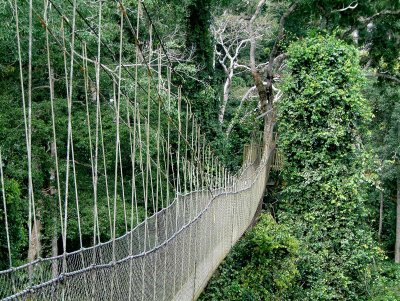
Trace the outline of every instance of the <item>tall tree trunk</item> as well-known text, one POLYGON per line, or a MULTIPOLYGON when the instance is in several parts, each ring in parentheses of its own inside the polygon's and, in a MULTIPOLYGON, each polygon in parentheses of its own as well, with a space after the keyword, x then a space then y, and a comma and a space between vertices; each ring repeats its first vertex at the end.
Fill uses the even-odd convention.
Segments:
POLYGON ((395 262, 399 264, 400 264, 400 174, 397 179, 397 206, 396 225, 396 235, 395 254, 395 262))
POLYGON ((31 262, 38 258, 40 255, 41 250, 40 235, 42 227, 41 220, 40 222, 39 212, 37 212, 36 217, 37 218, 33 220, 33 224, 31 228, 31 241, 28 248, 28 262, 31 262))
POLYGON ((383 222, 384 204, 384 197, 383 190, 380 190, 380 203, 379 220, 379 228, 378 233, 379 243, 381 240, 383 226, 383 222))
MULTIPOLYGON (((36 217, 33 221, 33 226, 32 224, 30 236, 31 237, 28 248, 28 262, 32 262, 40 256, 41 248, 40 240, 40 236, 42 225, 37 211, 36 217)), ((28 271, 29 279, 32 279, 33 275, 33 265, 29 265, 28 271)))
POLYGON ((249 32, 251 33, 250 44, 250 63, 251 71, 259 97, 261 111, 264 115, 264 131, 263 136, 264 154, 267 154, 271 148, 271 145, 273 137, 273 131, 276 115, 273 103, 274 99, 273 84, 275 58, 277 58, 279 43, 284 39, 284 28, 286 19, 293 11, 296 7, 298 3, 293 3, 281 17, 279 25, 278 34, 270 54, 268 65, 266 71, 266 83, 264 83, 260 74, 256 67, 255 50, 256 52, 256 40, 253 28, 253 24, 259 13, 266 2, 266 0, 260 0, 257 6, 255 14, 252 17, 249 23, 249 32))
MULTIPOLYGON (((53 200, 53 206, 54 210, 52 210, 53 217, 52 226, 53 227, 52 231, 51 252, 53 257, 58 256, 58 228, 57 215, 58 217, 57 210, 59 206, 57 200, 58 200, 56 196, 58 191, 58 185, 56 185, 56 181, 58 181, 56 171, 53 165, 50 169, 49 191, 50 199, 53 200)), ((53 162, 57 163, 57 152, 56 148, 55 135, 50 143, 50 154, 53 162)), ((52 98, 54 98, 54 71, 52 67, 49 70, 50 93, 52 98)), ((52 263, 52 275, 55 279, 58 275, 58 261, 54 260, 52 263)))
MULTIPOLYGON (((53 257, 58 255, 58 245, 57 216, 56 211, 58 206, 57 202, 57 198, 55 197, 57 193, 57 189, 55 187, 54 183, 56 179, 56 174, 54 168, 50 168, 50 195, 54 201, 55 202, 54 206, 55 210, 53 218, 53 234, 51 246, 52 251, 52 255, 53 257)), ((54 260, 52 264, 52 272, 53 278, 57 277, 58 275, 58 261, 54 260)), ((55 141, 51 142, 51 157, 54 158, 56 154, 56 146, 54 142, 55 141)))
MULTIPOLYGON (((263 138, 264 150, 264 154, 266 154, 270 143, 270 137, 269 133, 273 125, 273 117, 271 113, 269 117, 267 113, 269 107, 272 108, 272 99, 270 99, 271 94, 268 93, 269 85, 265 86, 262 78, 259 72, 256 67, 256 39, 255 34, 253 28, 253 24, 255 20, 259 14, 266 1, 264 0, 260 0, 257 6, 256 10, 249 23, 249 31, 251 35, 250 42, 250 66, 252 75, 259 97, 260 108, 262 113, 265 114, 264 119, 264 131, 263 138)), ((269 82, 270 77, 269 79, 267 75, 267 82, 269 82)), ((272 88, 272 82, 271 84, 271 90, 272 88)), ((273 60, 274 58, 269 60, 273 60)))
POLYGON ((222 102, 220 107, 219 118, 218 118, 220 123, 223 124, 226 107, 229 97, 232 80, 233 74, 233 70, 227 74, 227 76, 223 90, 223 97, 222 102))
MULTIPOLYGON (((57 219, 55 216, 53 219, 54 228, 53 231, 52 243, 51 245, 52 253, 52 257, 54 257, 58 255, 58 233, 56 227, 57 223, 57 219)), ((52 274, 53 278, 57 277, 58 275, 58 261, 56 260, 54 260, 52 264, 52 274)))

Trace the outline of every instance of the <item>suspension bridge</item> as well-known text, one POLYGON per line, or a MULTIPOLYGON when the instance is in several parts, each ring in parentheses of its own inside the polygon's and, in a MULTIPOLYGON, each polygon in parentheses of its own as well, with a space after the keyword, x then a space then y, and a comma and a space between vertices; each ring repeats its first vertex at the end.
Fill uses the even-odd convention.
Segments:
POLYGON ((195 300, 202 291, 210 277, 235 243, 251 225, 262 199, 272 161, 273 145, 267 145, 259 155, 250 148, 243 167, 235 174, 231 174, 219 161, 201 130, 200 124, 193 112, 191 101, 182 96, 182 88, 172 85, 172 76, 183 76, 176 73, 145 4, 140 1, 130 8, 122 1, 95 1, 84 3, 80 1, 28 0, 24 2, 14 0, 7 3, 12 16, 19 83, 19 92, 10 92, 10 107, 3 110, 13 112, 9 122, 17 138, 3 137, 0 145, 1 211, 5 235, 3 244, 8 264, 0 273, 0 300, 195 300), (20 241, 13 239, 10 183, 19 183, 26 217, 26 261, 18 257, 20 241), (105 33, 103 27, 111 11, 116 21, 113 31, 120 47, 113 47, 109 42, 109 32, 105 33), (52 233, 51 251, 43 247, 44 233, 52 233), (23 167, 23 176, 12 171, 15 166, 23 167), (12 141, 25 141, 21 145, 12 141))

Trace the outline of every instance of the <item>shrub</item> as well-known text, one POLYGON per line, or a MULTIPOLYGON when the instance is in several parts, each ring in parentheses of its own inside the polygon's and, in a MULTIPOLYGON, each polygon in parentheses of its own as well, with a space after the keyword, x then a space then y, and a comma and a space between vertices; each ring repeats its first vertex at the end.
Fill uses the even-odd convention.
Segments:
POLYGON ((263 213, 259 222, 256 227, 246 234, 238 243, 210 281, 204 293, 201 295, 200 300, 286 300, 289 293, 292 288, 298 273, 296 263, 299 247, 298 241, 294 237, 290 235, 288 227, 276 223, 270 214, 263 213))

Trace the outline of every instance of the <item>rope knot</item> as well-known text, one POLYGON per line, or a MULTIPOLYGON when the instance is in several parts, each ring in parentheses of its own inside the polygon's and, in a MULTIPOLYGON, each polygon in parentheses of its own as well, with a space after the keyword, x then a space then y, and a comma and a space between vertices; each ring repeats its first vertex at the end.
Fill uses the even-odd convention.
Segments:
POLYGON ((127 14, 127 13, 121 1, 119 1, 118 5, 121 12, 126 18, 127 14))
POLYGON ((44 19, 39 16, 38 17, 38 18, 43 28, 46 29, 47 27, 47 25, 44 19))

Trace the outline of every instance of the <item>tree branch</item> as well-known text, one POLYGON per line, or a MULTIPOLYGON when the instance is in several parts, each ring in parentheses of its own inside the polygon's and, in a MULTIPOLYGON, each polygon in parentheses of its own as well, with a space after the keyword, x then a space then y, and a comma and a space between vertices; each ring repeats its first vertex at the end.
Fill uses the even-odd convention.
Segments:
POLYGON ((271 68, 272 68, 274 62, 273 62, 277 53, 279 43, 279 41, 280 43, 284 36, 284 28, 287 17, 292 13, 297 6, 297 2, 295 2, 291 4, 288 9, 282 16, 280 20, 278 34, 277 39, 276 39, 272 50, 271 51, 270 56, 270 60, 269 60, 271 68))
POLYGON ((332 13, 338 12, 342 12, 348 10, 353 10, 358 6, 358 2, 355 1, 353 2, 349 5, 348 6, 341 9, 337 9, 332 11, 332 13))
POLYGON ((360 16, 359 21, 363 23, 367 23, 380 16, 387 15, 396 15, 400 14, 400 10, 391 11, 389 10, 384 10, 369 17, 363 18, 365 17, 361 17, 360 16))
POLYGON ((400 83, 400 78, 398 78, 392 75, 383 73, 375 73, 375 76, 388 79, 394 81, 398 83, 400 83))
POLYGON ((277 58, 274 59, 274 63, 273 61, 274 66, 271 67, 274 68, 275 66, 279 66, 281 65, 283 60, 286 58, 286 54, 284 53, 281 54, 275 57, 277 58))
POLYGON ((253 15, 250 20, 250 24, 253 24, 255 20, 258 16, 261 10, 261 9, 264 5, 266 1, 267 0, 260 0, 260 1, 257 6, 255 13, 253 15))

